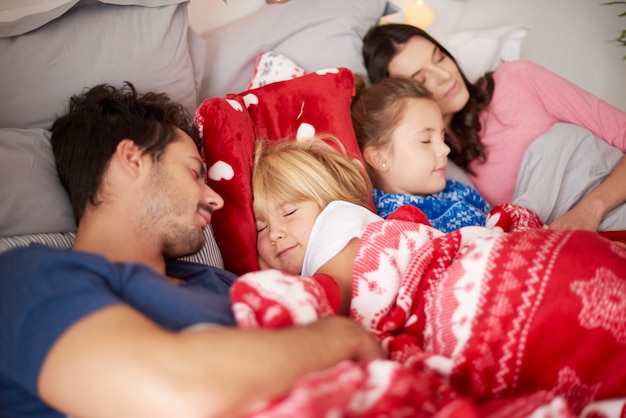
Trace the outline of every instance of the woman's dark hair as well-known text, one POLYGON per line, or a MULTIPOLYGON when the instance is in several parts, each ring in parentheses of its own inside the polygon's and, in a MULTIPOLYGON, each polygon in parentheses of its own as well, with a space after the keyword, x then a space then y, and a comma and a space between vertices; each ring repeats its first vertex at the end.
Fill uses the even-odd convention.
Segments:
POLYGON ((200 144, 197 131, 191 119, 182 106, 172 101, 165 93, 149 93, 139 96, 134 86, 127 81, 120 89, 107 84, 98 85, 80 94, 71 97, 67 114, 57 118, 51 128, 51 142, 60 180, 68 193, 77 224, 81 218, 88 203, 94 205, 98 204, 98 192, 105 172, 118 144, 124 139, 131 139, 157 162, 167 145, 177 139, 175 128, 179 128, 189 135, 200 149, 200 144))
MULTIPOLYGON (((492 72, 485 73, 475 84, 470 83, 463 72, 459 69, 462 77, 470 96, 468 103, 458 112, 454 114, 450 123, 449 130, 455 140, 446 140, 451 148, 450 158, 461 167, 471 173, 469 165, 473 160, 484 161, 486 157, 485 150, 479 136, 481 125, 479 119, 480 112, 487 107, 491 100, 494 88, 494 82, 492 72)), ((400 48, 413 37, 421 37, 431 42, 453 61, 458 68, 458 64, 449 51, 430 35, 426 32, 414 26, 405 24, 389 24, 371 27, 363 39, 363 48, 362 53, 370 82, 375 83, 389 76, 388 65, 400 48)))

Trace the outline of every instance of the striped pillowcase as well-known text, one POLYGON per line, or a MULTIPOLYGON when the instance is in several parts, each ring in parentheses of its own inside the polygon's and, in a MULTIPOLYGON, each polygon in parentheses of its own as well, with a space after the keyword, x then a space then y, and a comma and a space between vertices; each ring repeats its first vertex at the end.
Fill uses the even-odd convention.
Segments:
MULTIPOLYGON (((14 248, 25 247, 33 243, 38 243, 57 248, 71 248, 76 236, 76 232, 60 232, 58 233, 40 233, 6 237, 0 237, 0 254, 14 248)), ((212 228, 210 226, 205 229, 206 243, 198 253, 180 258, 182 260, 194 262, 212 266, 220 268, 224 268, 222 256, 214 237, 212 228)))

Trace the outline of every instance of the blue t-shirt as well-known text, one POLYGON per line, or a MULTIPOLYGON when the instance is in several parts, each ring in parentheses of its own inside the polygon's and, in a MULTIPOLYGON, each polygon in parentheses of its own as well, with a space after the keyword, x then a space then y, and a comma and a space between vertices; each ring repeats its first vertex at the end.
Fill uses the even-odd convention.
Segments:
POLYGON ((491 207, 475 189, 457 181, 447 179, 445 189, 428 196, 417 196, 405 194, 398 194, 386 193, 376 189, 373 190, 373 199, 378 214, 385 219, 402 205, 409 204, 419 208, 427 217, 433 227, 443 232, 448 233, 465 226, 484 226, 491 207))
POLYGON ((37 380, 45 355, 60 335, 74 323, 89 314, 110 305, 123 303, 128 304, 165 328, 172 330, 180 330, 199 323, 234 325, 235 321, 230 306, 229 289, 236 276, 224 270, 196 263, 175 260, 167 263, 167 274, 186 280, 183 284, 175 286, 145 265, 134 263, 113 263, 98 255, 71 250, 50 248, 39 244, 34 244, 27 248, 16 249, 0 255, 0 417, 60 417, 64 416, 42 403, 37 394, 37 380))

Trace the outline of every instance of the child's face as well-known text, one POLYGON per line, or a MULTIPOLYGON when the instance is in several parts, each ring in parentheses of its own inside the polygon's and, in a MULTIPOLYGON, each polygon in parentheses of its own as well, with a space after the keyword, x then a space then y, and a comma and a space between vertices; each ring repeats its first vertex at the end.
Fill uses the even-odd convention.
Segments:
POLYGON ((408 99, 403 117, 392 134, 391 147, 387 161, 388 171, 384 173, 385 192, 414 195, 428 195, 443 190, 446 182, 447 156, 451 150, 444 142, 444 126, 440 109, 433 100, 417 99, 408 99))
POLYGON ((256 217, 257 235, 257 249, 261 265, 265 268, 272 268, 294 274, 301 274, 305 253, 314 223, 321 211, 317 203, 310 201, 285 204, 281 206, 275 205, 265 209, 266 218, 256 217))

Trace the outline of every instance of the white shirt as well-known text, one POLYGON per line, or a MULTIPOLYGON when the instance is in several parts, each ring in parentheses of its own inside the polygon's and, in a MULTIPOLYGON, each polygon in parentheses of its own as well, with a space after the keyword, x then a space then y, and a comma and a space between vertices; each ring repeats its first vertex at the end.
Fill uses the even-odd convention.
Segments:
POLYGON ((343 201, 333 201, 322 211, 315 221, 307 246, 303 262, 302 275, 307 276, 313 275, 318 269, 342 250, 352 238, 360 238, 366 225, 373 222, 381 221, 384 219, 364 207, 343 201))

